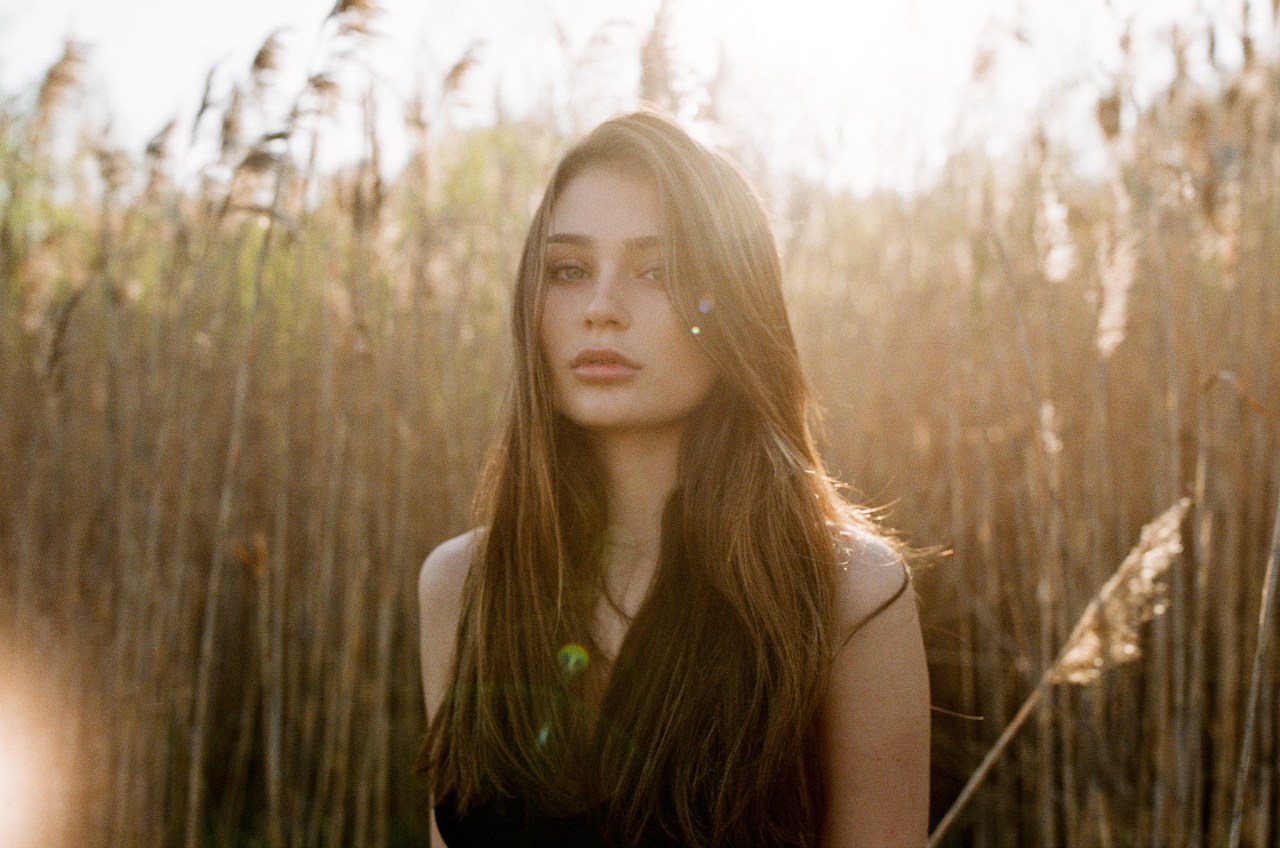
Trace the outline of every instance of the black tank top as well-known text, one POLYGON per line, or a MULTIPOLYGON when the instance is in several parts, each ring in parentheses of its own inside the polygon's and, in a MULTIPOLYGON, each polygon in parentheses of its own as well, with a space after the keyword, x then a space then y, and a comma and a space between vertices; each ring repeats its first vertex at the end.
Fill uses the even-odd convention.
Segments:
MULTIPOLYGON (((474 808, 461 818, 450 796, 435 805, 436 824, 441 836, 448 848, 613 848, 613 844, 605 837, 602 826, 603 809, 589 809, 574 815, 561 817, 549 816, 519 799, 485 803, 474 808)), ((639 844, 645 848, 684 848, 683 843, 660 836, 650 836, 639 844)))
MULTIPOLYGON (((481 803, 469 810, 465 816, 460 816, 452 796, 446 796, 434 805, 437 829, 448 848, 616 848, 605 836, 602 824, 606 810, 602 807, 589 809, 570 816, 550 816, 519 798, 481 803)), ((881 613, 904 593, 911 583, 904 569, 904 579, 898 590, 847 633, 839 646, 846 644, 862 627, 881 613)), ((640 845, 644 848, 685 848, 684 844, 662 834, 647 835, 640 845)))

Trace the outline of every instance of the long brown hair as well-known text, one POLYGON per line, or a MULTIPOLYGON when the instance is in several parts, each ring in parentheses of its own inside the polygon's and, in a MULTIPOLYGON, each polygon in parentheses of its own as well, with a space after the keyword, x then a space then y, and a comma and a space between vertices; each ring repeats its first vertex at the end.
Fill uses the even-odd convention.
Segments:
POLYGON ((660 832, 692 845, 813 844, 822 815, 822 778, 817 749, 820 709, 832 655, 836 538, 843 528, 869 522, 841 498, 819 459, 810 427, 811 401, 783 300, 778 250, 762 203, 737 168, 659 114, 641 112, 606 121, 569 152, 559 164, 531 224, 516 282, 513 315, 516 369, 507 426, 489 464, 476 509, 486 531, 475 546, 459 625, 452 685, 429 731, 424 753, 435 798, 449 797, 463 813, 475 803, 517 795, 555 815, 607 803, 607 827, 620 845, 660 832), (556 412, 539 338, 544 246, 553 205, 568 183, 586 168, 600 164, 638 169, 657 186, 669 245, 668 294, 675 311, 697 334, 718 375, 716 386, 685 429, 677 487, 664 510, 659 568, 651 594, 633 623, 598 711, 585 703, 572 645, 597 655, 589 627, 600 588, 606 510, 602 471, 581 430, 556 412))

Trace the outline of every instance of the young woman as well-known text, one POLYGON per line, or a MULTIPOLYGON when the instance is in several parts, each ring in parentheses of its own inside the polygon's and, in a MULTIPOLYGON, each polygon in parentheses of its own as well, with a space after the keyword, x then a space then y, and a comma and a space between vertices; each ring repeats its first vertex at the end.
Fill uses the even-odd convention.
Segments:
POLYGON ((845 503, 824 471, 808 426, 810 400, 782 298, 779 261, 767 214, 737 169, 661 116, 641 112, 605 122, 568 153, 555 172, 529 231, 514 291, 515 372, 510 416, 480 492, 478 529, 444 543, 427 558, 420 575, 422 671, 429 729, 421 760, 434 801, 433 840, 452 846, 923 846, 927 827, 929 722, 927 673, 915 605, 901 558, 862 513, 845 503))

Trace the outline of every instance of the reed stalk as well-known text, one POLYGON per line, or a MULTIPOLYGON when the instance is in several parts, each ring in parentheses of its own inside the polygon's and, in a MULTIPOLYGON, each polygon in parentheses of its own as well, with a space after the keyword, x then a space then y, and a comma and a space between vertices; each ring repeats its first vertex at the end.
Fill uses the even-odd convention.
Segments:
POLYGON ((271 252, 285 180, 284 165, 282 159, 276 166, 271 212, 256 255, 252 279, 252 300, 249 323, 238 358, 227 451, 223 469, 212 560, 207 581, 193 715, 191 757, 188 775, 187 818, 184 840, 184 848, 198 848, 205 789, 205 755, 208 717, 211 698, 211 674, 216 648, 217 618, 227 558, 226 541, 232 519, 234 492, 239 485, 240 463, 244 437, 250 370, 257 352, 261 319, 257 308, 262 301, 263 281, 267 260, 271 252))
POLYGON ((1258 618, 1258 625, 1248 693, 1245 706, 1244 728, 1232 794, 1231 823, 1227 844, 1231 848, 1239 848, 1244 812, 1244 799, 1249 780, 1254 751, 1261 683, 1264 675, 1263 663, 1268 655, 1274 624, 1278 575, 1280 577, 1280 485, 1275 494, 1276 508, 1258 618))
POLYGON ((267 835, 269 848, 285 848, 285 815, 283 790, 284 770, 283 764, 284 680, 284 640, 286 557, 288 513, 288 498, 285 485, 275 497, 274 522, 269 567, 260 581, 258 625, 261 655, 263 692, 261 700, 263 709, 262 725, 265 731, 264 769, 266 781, 267 835))

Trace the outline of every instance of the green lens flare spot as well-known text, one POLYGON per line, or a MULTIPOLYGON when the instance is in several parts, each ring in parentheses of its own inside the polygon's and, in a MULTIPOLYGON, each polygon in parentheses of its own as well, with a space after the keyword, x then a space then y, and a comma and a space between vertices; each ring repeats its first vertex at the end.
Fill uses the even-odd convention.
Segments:
POLYGON ((586 669, 589 659, 587 650, 581 645, 577 643, 568 643, 561 648, 558 653, 558 662, 563 672, 568 676, 572 677, 586 669))

